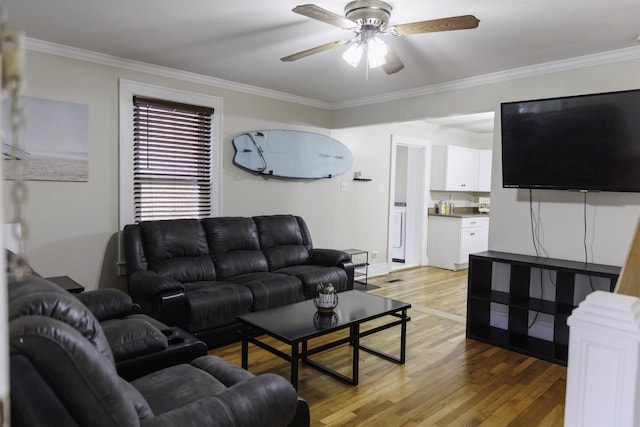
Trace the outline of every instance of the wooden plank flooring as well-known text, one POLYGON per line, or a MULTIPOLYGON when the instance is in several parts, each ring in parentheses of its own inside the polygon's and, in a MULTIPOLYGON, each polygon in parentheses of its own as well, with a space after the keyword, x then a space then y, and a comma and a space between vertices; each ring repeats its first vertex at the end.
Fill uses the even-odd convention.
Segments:
MULTIPOLYGON (((563 426, 566 377, 567 368, 465 338, 467 271, 452 272, 431 267, 423 267, 369 279, 369 283, 381 286, 370 293, 412 303, 407 334, 407 364, 399 365, 379 358, 364 351, 360 351, 360 384, 353 387, 326 376, 304 365, 300 366, 299 393, 310 404, 312 426, 563 426)), ((288 378, 289 366, 287 362, 251 344, 249 354, 249 370, 254 373, 274 372, 288 378)), ((397 355, 399 351, 399 326, 362 339, 363 344, 397 355)), ((315 356, 318 361, 346 374, 351 375, 350 348, 346 345, 315 356)), ((209 352, 240 364, 240 343, 213 350, 209 352)))

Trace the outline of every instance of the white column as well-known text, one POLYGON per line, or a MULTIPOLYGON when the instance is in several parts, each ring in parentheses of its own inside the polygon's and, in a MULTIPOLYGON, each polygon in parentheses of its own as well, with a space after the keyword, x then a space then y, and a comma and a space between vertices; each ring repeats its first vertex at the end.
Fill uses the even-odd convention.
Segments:
POLYGON ((573 312, 568 319, 570 329, 568 367, 565 410, 565 426, 619 426, 640 427, 640 416, 638 396, 640 389, 640 298, 600 291, 596 291, 588 295, 573 312))

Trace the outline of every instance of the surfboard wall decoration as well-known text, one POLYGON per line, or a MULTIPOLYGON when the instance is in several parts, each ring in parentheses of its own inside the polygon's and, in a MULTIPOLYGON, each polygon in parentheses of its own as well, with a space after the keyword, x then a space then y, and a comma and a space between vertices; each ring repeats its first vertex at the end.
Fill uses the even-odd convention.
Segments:
POLYGON ((235 151, 233 161, 235 165, 246 170, 260 174, 284 178, 307 179, 330 178, 346 172, 351 169, 353 161, 352 155, 348 147, 336 140, 328 136, 304 131, 286 130, 257 130, 244 133, 236 137, 232 140, 235 151))

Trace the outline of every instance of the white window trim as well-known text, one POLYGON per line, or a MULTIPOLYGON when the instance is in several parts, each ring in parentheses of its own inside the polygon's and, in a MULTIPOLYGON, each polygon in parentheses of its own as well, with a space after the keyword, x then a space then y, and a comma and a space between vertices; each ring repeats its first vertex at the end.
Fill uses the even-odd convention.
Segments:
MULTIPOLYGON (((219 216, 221 211, 221 193, 222 161, 221 139, 222 131, 222 112, 223 98, 152 85, 123 79, 119 79, 119 230, 123 229, 125 225, 134 223, 133 166, 133 96, 136 95, 214 108, 214 113, 212 119, 213 136, 212 143, 212 166, 211 177, 213 181, 212 186, 212 207, 211 216, 219 216)), ((120 260, 125 259, 121 254, 120 260)))

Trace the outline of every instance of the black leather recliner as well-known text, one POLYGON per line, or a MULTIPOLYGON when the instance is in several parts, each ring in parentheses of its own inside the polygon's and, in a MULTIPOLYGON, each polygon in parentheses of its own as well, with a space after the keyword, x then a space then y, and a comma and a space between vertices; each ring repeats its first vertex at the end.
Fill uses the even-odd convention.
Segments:
MULTIPOLYGON (((134 303, 128 294, 118 289, 106 288, 74 294, 92 313, 100 323, 115 360, 118 374, 124 379, 131 380, 163 368, 182 363, 187 363, 196 358, 207 354, 207 344, 177 327, 170 327, 147 315, 143 314, 140 306, 134 303)), ((19 263, 27 273, 39 276, 26 261, 10 251, 6 249, 7 273, 19 263)))
POLYGON ((309 424, 308 407, 288 381, 274 374, 255 375, 214 355, 200 357, 187 364, 181 364, 160 370, 127 383, 116 372, 113 354, 98 320, 77 298, 33 273, 21 281, 9 273, 8 278, 12 426, 90 426, 94 427, 131 426, 280 426, 309 424))
POLYGON ((140 305, 145 313, 168 325, 178 326, 206 342, 210 348, 237 340, 239 326, 236 319, 238 315, 301 301, 315 296, 317 284, 332 283, 338 292, 353 289, 354 266, 348 253, 337 250, 313 248, 310 233, 303 219, 292 215, 271 215, 255 217, 221 217, 198 220, 188 219, 143 222, 125 226, 123 236, 128 278, 128 290, 134 301, 140 305))

